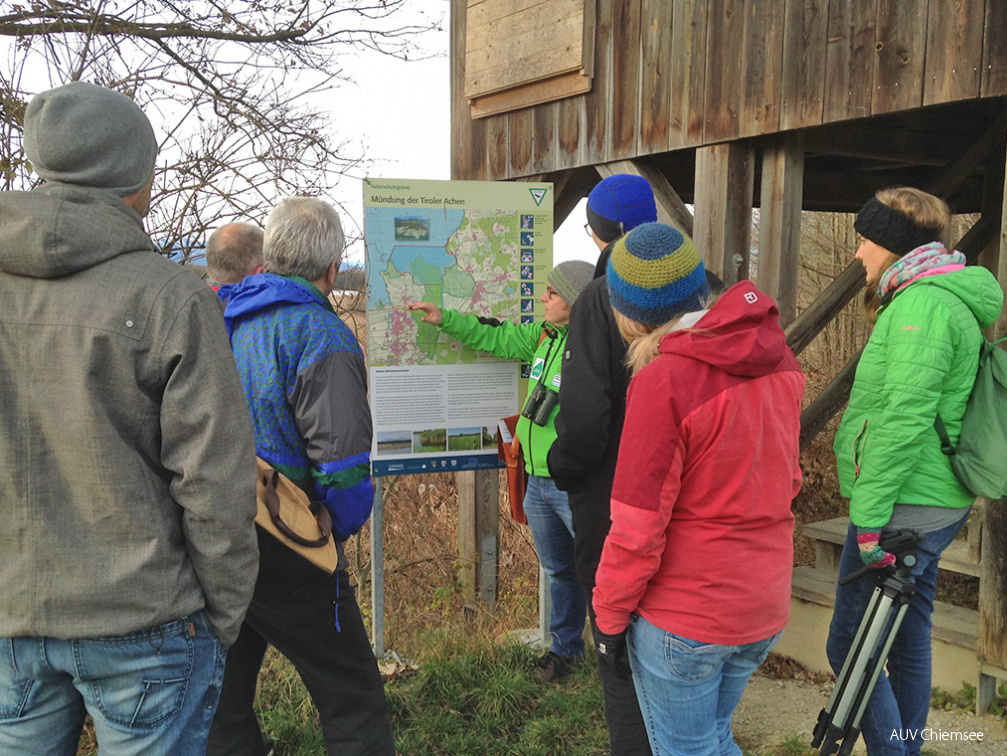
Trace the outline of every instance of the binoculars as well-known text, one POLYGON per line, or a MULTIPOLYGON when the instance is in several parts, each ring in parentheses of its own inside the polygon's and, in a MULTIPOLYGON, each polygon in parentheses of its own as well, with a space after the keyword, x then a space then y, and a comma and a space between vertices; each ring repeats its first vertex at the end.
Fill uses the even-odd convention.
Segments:
POLYGON ((548 422, 553 409, 559 402, 558 392, 547 389, 542 383, 537 383, 530 394, 520 415, 530 420, 538 426, 545 426, 548 422))

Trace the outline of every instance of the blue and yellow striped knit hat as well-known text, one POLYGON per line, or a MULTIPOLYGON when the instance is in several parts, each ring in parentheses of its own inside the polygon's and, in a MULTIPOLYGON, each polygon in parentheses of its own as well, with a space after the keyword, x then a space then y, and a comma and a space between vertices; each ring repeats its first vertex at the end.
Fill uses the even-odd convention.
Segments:
POLYGON ((627 317, 642 324, 658 326, 686 313, 701 310, 710 293, 702 258, 690 238, 671 226, 659 223, 647 223, 637 227, 614 244, 607 268, 607 281, 612 307, 627 317))

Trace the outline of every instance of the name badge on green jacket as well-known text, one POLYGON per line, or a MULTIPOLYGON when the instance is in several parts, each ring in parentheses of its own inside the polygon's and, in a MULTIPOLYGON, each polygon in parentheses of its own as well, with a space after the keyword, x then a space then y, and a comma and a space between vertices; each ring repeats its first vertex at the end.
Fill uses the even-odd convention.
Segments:
POLYGON ((538 381, 541 378, 544 367, 544 359, 540 357, 536 357, 531 370, 530 377, 538 381))

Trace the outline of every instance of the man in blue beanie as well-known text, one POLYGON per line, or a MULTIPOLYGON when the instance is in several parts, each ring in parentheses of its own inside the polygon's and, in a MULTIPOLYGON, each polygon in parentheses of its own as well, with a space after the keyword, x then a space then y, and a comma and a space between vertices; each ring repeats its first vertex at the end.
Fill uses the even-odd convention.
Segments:
POLYGON ((628 174, 615 174, 604 179, 593 188, 588 197, 587 214, 587 228, 601 251, 629 231, 644 223, 657 221, 656 206, 653 192, 647 181, 639 176, 628 174))
POLYGON ((251 598, 257 567, 254 439, 216 295, 188 271, 160 256, 144 228, 158 146, 152 127, 140 108, 124 95, 99 86, 76 82, 37 95, 27 106, 24 123, 25 151, 44 185, 30 192, 0 192, 0 471, 6 484, 0 499, 0 581, 1 690, 0 753, 75 754, 86 714, 91 714, 100 752, 120 755, 203 754, 223 675, 226 646, 234 641, 251 598))
MULTIPOLYGON (((567 344, 562 366, 563 380, 560 391, 560 411, 556 419, 557 438, 548 455, 548 468, 558 487, 567 491, 573 520, 575 559, 579 578, 590 597, 609 524, 610 498, 623 422, 629 376, 624 362, 626 348, 611 309, 605 274, 613 243, 636 226, 657 220, 654 193, 645 178, 629 174, 615 174, 598 183, 588 197, 586 228, 601 252, 595 270, 595 278, 584 289, 571 311, 567 344)), ((605 710, 613 756, 650 756, 651 749, 632 679, 624 679, 613 673, 607 664, 598 665, 605 697, 605 710)))

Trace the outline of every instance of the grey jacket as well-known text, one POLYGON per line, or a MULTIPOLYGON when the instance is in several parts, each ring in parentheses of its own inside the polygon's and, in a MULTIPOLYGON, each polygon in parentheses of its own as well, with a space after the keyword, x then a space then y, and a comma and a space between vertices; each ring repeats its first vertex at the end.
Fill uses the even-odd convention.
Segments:
POLYGON ((32 192, 0 192, 0 586, 0 636, 92 637, 132 633, 205 609, 212 628, 226 645, 235 639, 252 594, 257 570, 254 438, 216 295, 187 270, 158 256, 137 215, 115 193, 51 183, 32 192))

